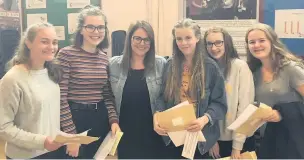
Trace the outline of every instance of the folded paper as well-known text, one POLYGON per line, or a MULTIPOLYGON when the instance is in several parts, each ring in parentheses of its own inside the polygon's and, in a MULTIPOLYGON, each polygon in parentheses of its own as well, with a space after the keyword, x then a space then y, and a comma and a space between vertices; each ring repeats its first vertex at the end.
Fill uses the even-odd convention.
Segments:
POLYGON ((94 159, 101 160, 106 159, 106 158, 109 154, 113 156, 114 156, 117 149, 117 147, 122 136, 123 136, 123 132, 116 132, 116 135, 114 136, 112 136, 111 132, 109 132, 98 149, 95 155, 94 154, 94 159))
POLYGON ((236 120, 229 126, 228 127, 229 130, 232 130, 238 133, 244 134, 245 135, 249 137, 253 135, 255 131, 265 123, 267 123, 262 119, 265 118, 271 114, 272 108, 262 103, 261 102, 259 106, 252 105, 254 104, 249 104, 246 108, 236 120))
POLYGON ((85 132, 78 134, 68 134, 63 132, 59 132, 59 134, 55 137, 54 141, 60 143, 67 144, 71 143, 82 144, 89 144, 93 142, 98 140, 100 138, 96 137, 87 136, 87 132, 89 131, 85 131, 85 132))

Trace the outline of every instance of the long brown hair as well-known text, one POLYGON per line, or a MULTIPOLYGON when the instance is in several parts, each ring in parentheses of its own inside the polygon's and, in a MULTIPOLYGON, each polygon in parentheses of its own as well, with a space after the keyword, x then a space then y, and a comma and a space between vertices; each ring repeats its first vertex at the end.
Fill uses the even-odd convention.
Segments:
MULTIPOLYGON (((7 65, 7 69, 9 69, 15 65, 21 64, 25 64, 29 66, 31 66, 30 55, 30 51, 25 42, 27 40, 31 42, 33 42, 36 37, 36 36, 39 31, 40 30, 44 28, 53 28, 55 29, 53 25, 49 23, 45 22, 41 22, 43 23, 37 23, 32 25, 28 27, 24 33, 24 36, 21 37, 18 48, 17 48, 15 56, 9 61, 7 65)), ((59 66, 55 59, 51 61, 46 61, 44 65, 48 70, 48 75, 52 81, 56 82, 54 83, 59 83, 61 76, 61 71, 59 66)))
POLYGON ((196 100, 204 98, 205 92, 205 82, 204 59, 205 53, 203 41, 200 28, 198 24, 194 21, 190 19, 185 19, 178 22, 174 27, 172 31, 173 38, 173 49, 172 64, 168 73, 167 80, 165 88, 165 101, 174 100, 177 104, 180 100, 180 91, 183 68, 182 65, 185 59, 185 57, 178 47, 176 41, 175 32, 176 28, 188 28, 192 29, 195 35, 199 40, 196 44, 195 52, 194 56, 192 60, 192 66, 190 70, 191 76, 189 87, 189 94, 192 99, 196 100), (201 91, 199 96, 197 93, 198 89, 201 91))
POLYGON ((229 76, 231 68, 231 64, 232 60, 240 58, 239 57, 236 48, 234 47, 233 40, 230 34, 224 29, 220 27, 212 27, 205 32, 204 37, 204 41, 206 52, 208 52, 207 49, 207 40, 206 42, 207 36, 211 33, 222 33, 223 37, 224 45, 225 49, 224 58, 224 65, 225 67, 224 74, 226 80, 228 76, 229 76))
POLYGON ((154 32, 152 27, 148 22, 144 21, 136 21, 136 22, 131 24, 129 27, 128 31, 125 41, 125 43, 123 52, 123 56, 121 66, 125 75, 128 71, 130 68, 131 59, 132 55, 132 49, 131 45, 132 37, 135 31, 140 28, 144 29, 147 33, 149 39, 151 43, 150 44, 150 48, 148 52, 146 54, 144 60, 145 71, 145 75, 147 75, 149 72, 154 71, 155 63, 155 43, 154 32))
POLYGON ((262 62, 258 59, 253 56, 249 50, 248 43, 248 36, 251 31, 258 30, 263 31, 265 34, 267 39, 270 41, 271 45, 271 51, 270 56, 272 64, 271 65, 274 72, 274 77, 276 76, 282 67, 292 61, 296 62, 297 64, 303 68, 304 68, 303 64, 303 60, 297 57, 290 52, 287 48, 281 41, 275 31, 268 25, 260 23, 259 23, 248 29, 248 30, 245 37, 246 45, 247 57, 247 61, 249 66, 253 73, 255 71, 262 66, 262 62))

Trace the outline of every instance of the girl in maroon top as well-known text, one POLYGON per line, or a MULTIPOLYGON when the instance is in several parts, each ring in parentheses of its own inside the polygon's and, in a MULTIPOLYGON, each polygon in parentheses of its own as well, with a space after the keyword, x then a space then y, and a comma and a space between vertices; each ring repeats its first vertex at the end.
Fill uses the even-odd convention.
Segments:
POLYGON ((70 156, 87 159, 92 159, 101 143, 111 127, 112 133, 113 134, 120 130, 118 123, 118 119, 115 107, 114 98, 108 78, 108 56, 102 51, 108 47, 108 36, 107 21, 105 16, 99 8, 94 6, 86 6, 80 13, 78 17, 78 23, 77 30, 75 34, 74 45, 65 47, 59 51, 57 58, 63 70, 63 78, 60 83, 61 93, 61 129, 67 133, 80 133, 89 130, 88 135, 91 136, 100 137, 99 140, 88 145, 82 145, 79 150, 80 145, 74 144, 67 145, 66 153, 70 156))

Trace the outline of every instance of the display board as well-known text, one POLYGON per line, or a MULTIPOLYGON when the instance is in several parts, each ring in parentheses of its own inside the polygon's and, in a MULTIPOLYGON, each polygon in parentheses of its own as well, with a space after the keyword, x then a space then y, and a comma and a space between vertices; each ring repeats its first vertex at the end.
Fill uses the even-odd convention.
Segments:
POLYGON ((77 18, 77 14, 81 8, 85 6, 90 4, 100 6, 100 0, 22 0, 22 25, 24 30, 28 25, 37 22, 42 21, 46 21, 53 24, 56 28, 56 31, 59 38, 59 48, 61 48, 70 45, 70 39, 71 39, 76 27, 77 18))

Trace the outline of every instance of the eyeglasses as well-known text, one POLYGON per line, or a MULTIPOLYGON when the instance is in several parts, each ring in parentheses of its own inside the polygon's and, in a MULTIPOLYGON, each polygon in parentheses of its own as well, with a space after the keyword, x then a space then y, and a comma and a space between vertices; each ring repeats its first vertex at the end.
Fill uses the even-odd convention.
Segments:
POLYGON ((91 33, 95 32, 96 28, 99 33, 104 32, 105 32, 105 25, 93 26, 95 25, 85 25, 87 26, 82 26, 84 27, 86 31, 91 33))
POLYGON ((132 38, 134 43, 139 44, 143 41, 145 42, 143 43, 147 45, 150 44, 151 42, 152 41, 148 38, 144 38, 137 36, 133 36, 132 38))
POLYGON ((211 43, 213 42, 207 42, 207 44, 206 44, 208 48, 212 48, 213 46, 213 45, 217 47, 221 47, 222 46, 224 41, 214 41, 216 42, 211 43))

